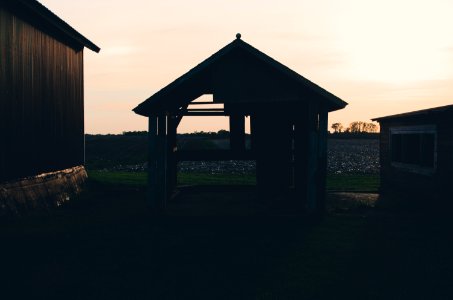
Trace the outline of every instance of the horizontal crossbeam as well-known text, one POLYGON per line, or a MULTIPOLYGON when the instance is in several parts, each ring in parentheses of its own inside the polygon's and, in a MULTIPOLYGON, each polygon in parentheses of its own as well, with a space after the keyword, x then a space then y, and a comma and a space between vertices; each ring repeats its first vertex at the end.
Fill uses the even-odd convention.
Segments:
POLYGON ((228 116, 229 114, 222 111, 223 112, 217 111, 185 111, 187 112, 182 112, 178 115, 181 116, 228 116))

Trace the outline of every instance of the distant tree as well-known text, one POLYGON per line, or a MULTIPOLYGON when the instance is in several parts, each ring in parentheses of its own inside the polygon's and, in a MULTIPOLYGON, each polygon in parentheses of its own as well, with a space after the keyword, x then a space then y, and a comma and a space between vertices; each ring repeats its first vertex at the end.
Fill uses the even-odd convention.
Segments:
POLYGON ((220 138, 228 138, 230 134, 229 131, 222 129, 217 132, 217 137, 220 138))
POLYGON ((371 133, 376 133, 378 130, 378 126, 376 124, 372 123, 366 123, 365 127, 365 131, 371 133))
POLYGON ((147 135, 148 132, 146 131, 123 131, 122 135, 127 136, 140 136, 147 135))
POLYGON ((355 133, 374 133, 378 131, 378 127, 377 125, 373 123, 369 123, 361 121, 355 121, 351 123, 350 124, 349 126, 346 130, 346 132, 355 133))
POLYGON ((331 127, 334 131, 334 133, 341 133, 343 128, 342 124, 340 123, 333 123, 331 126, 331 127))
POLYGON ((353 121, 355 122, 351 122, 348 128, 349 128, 349 132, 354 133, 358 133, 362 132, 363 124, 365 122, 359 121, 353 121))

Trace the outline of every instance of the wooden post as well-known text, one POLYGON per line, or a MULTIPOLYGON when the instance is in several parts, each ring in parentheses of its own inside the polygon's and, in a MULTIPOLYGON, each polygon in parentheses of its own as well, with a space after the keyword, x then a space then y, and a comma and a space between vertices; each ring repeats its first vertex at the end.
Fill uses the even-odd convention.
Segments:
POLYGON ((283 116, 281 120, 281 127, 279 127, 280 135, 279 148, 279 153, 281 161, 280 163, 281 165, 282 179, 283 189, 288 190, 293 184, 293 172, 292 168, 293 162, 292 143, 293 139, 292 124, 287 116, 283 116))
POLYGON ((245 151, 245 119, 243 115, 238 115, 232 114, 234 115, 230 115, 229 119, 230 131, 230 147, 232 151, 238 151, 236 152, 245 151))
POLYGON ((157 117, 153 116, 150 116, 148 122, 149 120, 148 131, 148 192, 147 196, 148 200, 148 204, 150 208, 153 212, 156 212, 158 207, 157 186, 157 117))
POLYGON ((177 143, 177 121, 175 116, 168 116, 167 140, 167 177, 166 181, 167 187, 167 197, 171 197, 172 194, 177 184, 177 169, 176 152, 175 154, 177 143))
POLYGON ((303 209, 305 209, 307 204, 308 188, 308 155, 309 151, 308 144, 308 125, 307 112, 303 117, 295 119, 294 130, 294 186, 297 197, 299 202, 298 205, 303 209))
POLYGON ((319 114, 318 151, 318 184, 316 212, 321 217, 325 212, 326 188, 327 164, 327 140, 328 136, 327 132, 328 128, 328 113, 325 107, 321 107, 319 114))
POLYGON ((250 144, 250 150, 251 150, 253 154, 257 148, 256 141, 256 123, 255 114, 253 113, 254 114, 250 114, 250 144))
POLYGON ((307 180, 308 187, 307 194, 307 204, 306 208, 308 213, 312 214, 316 212, 318 196, 317 194, 318 186, 318 177, 317 173, 318 169, 318 130, 319 132, 318 123, 318 114, 317 110, 313 101, 310 101, 309 105, 308 114, 308 146, 307 144, 308 150, 307 156, 308 160, 307 173, 308 171, 307 180))
POLYGON ((167 196, 166 175, 166 157, 167 151, 166 144, 167 122, 167 118, 165 115, 161 115, 158 117, 157 142, 157 187, 158 209, 161 210, 165 209, 167 196))
POLYGON ((316 138, 317 132, 317 115, 314 109, 312 102, 308 102, 303 111, 302 117, 296 118, 294 122, 294 185, 297 197, 300 200, 299 205, 309 213, 313 213, 315 209, 316 199, 316 170, 318 157, 317 152, 316 138))
POLYGON ((252 150, 256 159, 256 185, 261 194, 265 192, 266 185, 265 180, 266 179, 265 172, 265 158, 263 157, 265 149, 264 150, 265 145, 262 143, 264 139, 262 136, 263 134, 262 121, 262 117, 260 113, 256 113, 251 116, 252 138, 252 150))

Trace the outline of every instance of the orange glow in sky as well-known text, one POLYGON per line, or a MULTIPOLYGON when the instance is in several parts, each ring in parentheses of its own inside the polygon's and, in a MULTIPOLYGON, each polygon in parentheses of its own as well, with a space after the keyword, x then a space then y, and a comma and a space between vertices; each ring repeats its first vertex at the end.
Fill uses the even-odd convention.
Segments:
MULTIPOLYGON (((329 123, 340 122, 346 125, 355 120, 369 121, 375 117, 449 104, 453 104, 453 0, 379 0, 365 0, 271 1, 263 0, 239 1, 235 0, 223 1, 193 0, 189 1, 109 0, 41 0, 40 2, 100 47, 99 55, 85 49, 85 125, 87 133, 120 133, 124 131, 146 130, 147 119, 132 112, 132 108, 233 40, 237 32, 242 33, 242 39, 349 103, 345 109, 329 114, 329 123)), ((227 130, 227 118, 194 118, 182 121, 178 132, 227 130)))

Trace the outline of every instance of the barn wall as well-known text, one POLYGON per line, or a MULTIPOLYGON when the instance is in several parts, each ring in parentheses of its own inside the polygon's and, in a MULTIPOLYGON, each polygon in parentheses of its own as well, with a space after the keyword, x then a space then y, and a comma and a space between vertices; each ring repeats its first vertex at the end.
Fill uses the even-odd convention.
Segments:
POLYGON ((74 50, 33 27, 0 7, 0 123, 1 129, 0 144, 0 182, 73 167, 84 163, 84 129, 83 106, 83 52, 74 50))
POLYGON ((397 189, 407 192, 411 192, 420 196, 432 196, 450 194, 453 190, 453 126, 451 123, 452 116, 446 114, 442 115, 437 115, 428 117, 424 116, 400 120, 381 121, 381 125, 380 142, 381 188, 385 191, 397 189), (437 159, 436 170, 434 174, 430 175, 419 174, 395 167, 391 165, 390 136, 390 127, 426 125, 427 124, 434 124, 437 128, 437 159))

